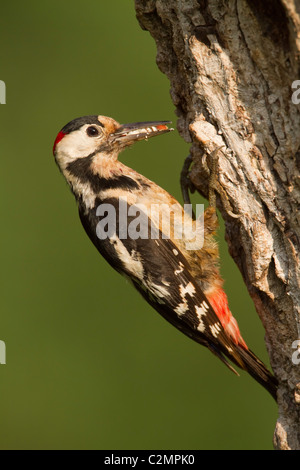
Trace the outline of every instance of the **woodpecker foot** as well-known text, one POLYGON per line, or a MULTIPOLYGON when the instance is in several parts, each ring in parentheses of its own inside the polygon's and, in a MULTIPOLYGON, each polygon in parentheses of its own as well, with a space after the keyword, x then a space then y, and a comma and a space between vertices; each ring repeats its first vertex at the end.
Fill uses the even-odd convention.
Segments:
MULTIPOLYGON (((216 148, 213 152, 209 154, 209 169, 206 163, 207 156, 204 154, 202 162, 204 165, 206 164, 207 169, 210 173, 208 186, 209 186, 208 194, 209 206, 209 213, 212 213, 212 209, 216 210, 216 192, 221 196, 224 207, 226 211, 231 217, 235 218, 239 218, 240 216, 232 212, 232 208, 228 198, 224 190, 218 181, 217 177, 218 169, 218 151, 225 146, 221 146, 216 148)), ((184 162, 180 177, 180 182, 182 195, 184 204, 191 204, 190 196, 190 192, 193 193, 196 189, 194 185, 190 179, 190 167, 193 160, 191 155, 189 154, 186 158, 184 162)), ((195 219, 194 212, 193 214, 192 214, 195 219)))
POLYGON ((210 166, 209 189, 208 196, 209 202, 209 206, 216 209, 216 192, 221 196, 224 207, 226 211, 231 217, 235 218, 239 218, 240 216, 232 212, 232 208, 228 198, 224 190, 220 184, 217 178, 218 168, 218 151, 225 146, 220 146, 215 149, 211 154, 209 154, 210 163, 209 168, 210 166))

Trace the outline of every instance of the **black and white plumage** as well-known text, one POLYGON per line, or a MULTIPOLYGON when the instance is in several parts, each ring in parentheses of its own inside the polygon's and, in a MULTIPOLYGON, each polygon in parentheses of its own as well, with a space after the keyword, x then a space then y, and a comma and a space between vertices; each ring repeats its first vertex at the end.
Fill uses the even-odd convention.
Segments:
POLYGON ((277 385, 275 379, 256 356, 249 350, 241 336, 237 324, 228 307, 218 267, 218 252, 213 236, 217 224, 215 212, 210 208, 206 211, 203 237, 204 243, 201 249, 187 250, 188 233, 195 228, 195 221, 183 211, 182 206, 170 195, 154 183, 118 161, 118 155, 125 147, 137 141, 170 131, 165 122, 152 122, 121 125, 112 119, 104 116, 86 116, 72 121, 59 132, 54 145, 55 159, 77 200, 81 222, 87 234, 97 249, 113 268, 128 278, 145 299, 168 321, 192 339, 207 347, 235 372, 227 357, 236 365, 246 370, 275 397, 277 385), (106 238, 101 236, 110 209, 114 215, 115 224, 106 238), (139 214, 140 237, 128 237, 128 229, 139 214), (186 226, 181 239, 175 238, 175 231, 184 218, 186 226), (167 237, 165 221, 170 220, 169 207, 174 215, 167 237))

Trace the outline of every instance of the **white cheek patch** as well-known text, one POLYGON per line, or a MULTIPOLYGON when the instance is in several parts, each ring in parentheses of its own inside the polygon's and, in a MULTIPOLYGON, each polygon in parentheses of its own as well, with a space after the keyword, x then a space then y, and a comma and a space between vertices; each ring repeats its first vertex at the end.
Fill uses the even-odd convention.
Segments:
POLYGON ((65 135, 61 141, 57 144, 56 151, 56 158, 58 163, 62 170, 66 168, 69 163, 77 159, 86 157, 92 153, 97 149, 101 143, 101 137, 90 137, 86 134, 84 126, 83 128, 77 130, 65 135))

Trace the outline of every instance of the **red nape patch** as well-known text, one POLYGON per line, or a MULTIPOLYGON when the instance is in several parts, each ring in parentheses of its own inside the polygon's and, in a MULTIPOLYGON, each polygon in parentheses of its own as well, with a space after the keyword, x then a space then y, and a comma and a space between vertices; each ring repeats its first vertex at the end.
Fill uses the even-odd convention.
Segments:
POLYGON ((57 145, 63 138, 66 134, 61 131, 60 131, 57 136, 54 143, 53 148, 53 153, 54 155, 55 151, 57 145))

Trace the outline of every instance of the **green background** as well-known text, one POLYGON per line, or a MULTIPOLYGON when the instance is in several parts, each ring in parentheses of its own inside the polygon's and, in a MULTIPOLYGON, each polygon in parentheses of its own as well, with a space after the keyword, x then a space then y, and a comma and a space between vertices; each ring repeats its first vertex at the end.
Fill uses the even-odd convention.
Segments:
MULTIPOLYGON (((169 93, 169 82, 155 64, 155 44, 149 33, 142 31, 136 19, 133 1, 31 1, 2 2, 0 21, 0 79, 5 81, 7 89, 7 104, 0 107, 1 151, 1 305, 0 338, 7 346, 7 365, 0 365, 0 449, 265 449, 272 448, 272 435, 277 415, 275 404, 267 392, 244 372, 239 379, 205 349, 187 338, 162 319, 98 254, 81 227, 74 200, 53 160, 52 147, 57 132, 71 119, 88 114, 106 114, 121 122, 152 120, 172 120, 176 127, 176 117, 169 93)), ((161 185, 180 200, 179 175, 184 157, 188 154, 188 145, 175 133, 137 144, 121 156, 122 161, 161 185)), ((264 332, 237 268, 229 257, 221 227, 220 236, 223 274, 231 308, 239 322, 243 336, 253 350, 268 364, 264 341, 264 332)), ((193 202, 204 202, 197 195, 193 202)))

